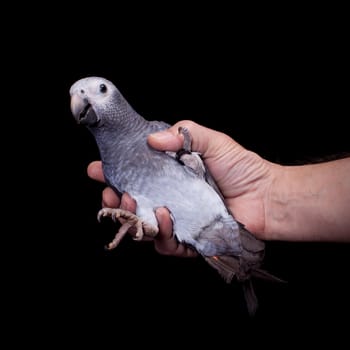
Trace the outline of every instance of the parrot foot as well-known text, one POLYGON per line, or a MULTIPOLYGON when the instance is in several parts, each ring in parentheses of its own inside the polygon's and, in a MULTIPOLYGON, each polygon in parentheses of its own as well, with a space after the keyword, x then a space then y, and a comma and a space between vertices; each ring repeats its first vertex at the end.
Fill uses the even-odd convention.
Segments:
POLYGON ((181 127, 181 125, 178 129, 178 133, 183 135, 184 139, 183 148, 183 150, 187 152, 191 152, 192 137, 189 131, 186 127, 181 127))
POLYGON ((106 249, 111 250, 117 247, 120 242, 129 230, 133 228, 133 236, 134 240, 140 241, 146 236, 154 238, 158 233, 158 228, 147 223, 142 221, 138 216, 133 213, 129 211, 117 208, 102 208, 98 213, 97 218, 100 223, 102 217, 106 217, 107 216, 111 217, 114 222, 118 221, 117 220, 122 222, 122 224, 115 236, 113 240, 107 245, 106 249))
POLYGON ((136 231, 134 238, 136 240, 142 240, 143 236, 144 236, 143 223, 141 219, 133 213, 129 211, 117 208, 102 208, 98 213, 97 218, 100 223, 102 217, 111 217, 114 222, 120 219, 124 221, 116 234, 114 238, 106 247, 107 250, 111 250, 117 247, 120 242, 129 230, 130 228, 135 227, 136 231))
MULTIPOLYGON (((183 135, 184 138, 183 147, 175 153, 175 158, 182 164, 191 169, 201 178, 206 179, 206 170, 204 166, 203 161, 199 153, 191 151, 192 137, 189 130, 185 127, 178 127, 178 133, 183 135)), ((171 156, 174 156, 169 152, 167 153, 171 156)))

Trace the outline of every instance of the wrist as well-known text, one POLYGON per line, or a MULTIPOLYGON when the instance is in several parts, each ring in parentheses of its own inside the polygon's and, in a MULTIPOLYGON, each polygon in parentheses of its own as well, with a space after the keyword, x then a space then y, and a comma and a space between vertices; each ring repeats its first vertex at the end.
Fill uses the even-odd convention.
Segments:
POLYGON ((264 232, 266 239, 273 240, 296 241, 349 241, 349 225, 350 221, 348 213, 349 203, 349 187, 348 175, 350 168, 349 158, 337 161, 297 166, 286 166, 274 167, 274 173, 265 203, 265 228, 264 232))
POLYGON ((273 163, 271 166, 270 173, 269 184, 266 191, 264 201, 265 216, 264 237, 265 240, 288 240, 285 235, 285 227, 288 226, 288 204, 291 199, 290 195, 291 185, 290 179, 291 175, 287 166, 278 165, 273 163))

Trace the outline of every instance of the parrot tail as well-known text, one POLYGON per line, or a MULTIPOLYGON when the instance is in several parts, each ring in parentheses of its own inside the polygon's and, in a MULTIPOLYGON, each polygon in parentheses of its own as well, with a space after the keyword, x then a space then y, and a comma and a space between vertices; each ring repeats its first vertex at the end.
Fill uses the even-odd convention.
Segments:
POLYGON ((287 282, 273 275, 262 269, 258 268, 252 268, 249 275, 245 272, 242 273, 242 268, 241 270, 239 259, 231 256, 212 256, 208 257, 204 256, 204 258, 208 264, 217 270, 227 283, 231 282, 234 276, 236 276, 238 281, 242 284, 244 296, 246 301, 247 309, 250 316, 254 316, 257 310, 258 306, 258 301, 254 289, 251 277, 254 277, 271 281, 286 283, 287 282))
POLYGON ((249 316, 254 316, 257 310, 258 306, 258 300, 256 296, 252 282, 250 278, 243 281, 242 282, 243 291, 249 316))
MULTIPOLYGON (((213 256, 209 257, 204 257, 208 264, 217 270, 227 283, 230 283, 235 275, 240 275, 240 271, 239 260, 233 257, 229 256, 213 256)), ((243 279, 239 279, 242 284, 243 288, 244 297, 246 302, 248 314, 251 316, 254 316, 258 307, 258 302, 253 286, 251 279, 246 277, 243 279)))
POLYGON ((239 260, 232 257, 220 256, 204 256, 204 258, 208 264, 218 271, 218 272, 223 278, 227 283, 230 283, 239 270, 239 260))

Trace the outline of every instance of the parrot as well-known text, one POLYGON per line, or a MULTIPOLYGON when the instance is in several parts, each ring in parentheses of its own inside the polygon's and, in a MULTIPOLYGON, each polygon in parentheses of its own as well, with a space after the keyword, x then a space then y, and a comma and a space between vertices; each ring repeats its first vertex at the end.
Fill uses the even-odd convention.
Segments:
POLYGON ((178 128, 184 139, 182 149, 177 152, 159 151, 150 147, 147 142, 148 134, 168 129, 171 125, 163 121, 146 119, 135 111, 112 81, 102 77, 90 76, 79 79, 72 84, 69 91, 71 112, 76 122, 86 127, 92 134, 96 142, 102 162, 102 167, 106 183, 120 196, 127 192, 136 202, 136 213, 117 208, 103 208, 96 214, 99 221, 105 216, 122 222, 114 239, 105 247, 110 250, 116 247, 132 226, 136 229, 135 240, 141 240, 144 236, 155 237, 159 230, 155 212, 158 207, 168 208, 173 225, 173 235, 179 242, 192 248, 229 283, 235 278, 242 283, 248 313, 252 316, 257 312, 258 302, 252 282, 253 277, 283 281, 261 268, 265 253, 265 243, 249 232, 244 225, 235 219, 234 215, 225 203, 224 198, 199 153, 191 150, 192 137, 188 129, 184 127, 178 128))

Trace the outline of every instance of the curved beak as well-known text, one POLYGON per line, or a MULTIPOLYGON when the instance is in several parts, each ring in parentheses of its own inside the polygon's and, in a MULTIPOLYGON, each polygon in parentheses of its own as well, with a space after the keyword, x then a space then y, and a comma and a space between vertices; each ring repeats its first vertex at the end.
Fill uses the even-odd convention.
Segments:
POLYGON ((95 125, 99 121, 97 116, 87 98, 82 98, 79 94, 75 93, 71 95, 71 101, 70 108, 71 106, 71 111, 75 119, 78 124, 86 124, 91 126, 95 125))

